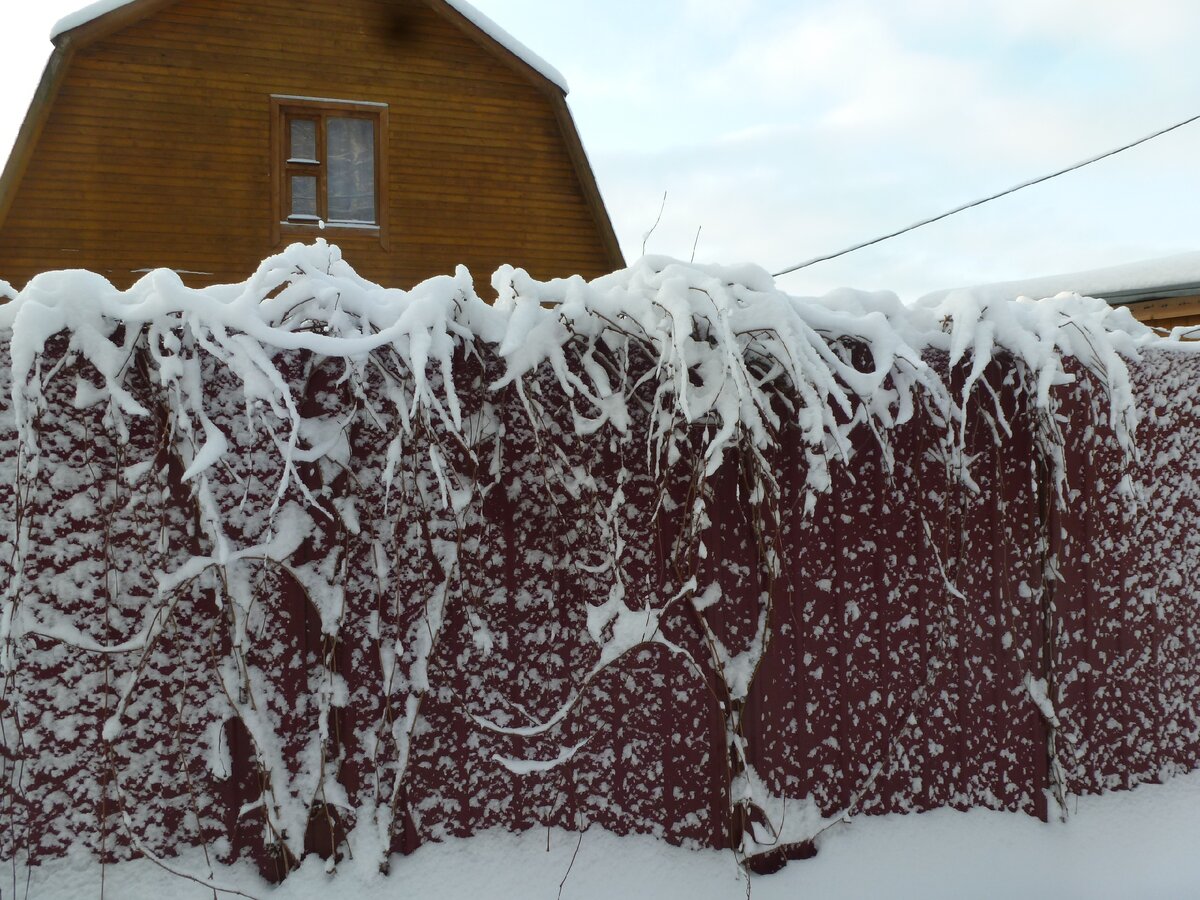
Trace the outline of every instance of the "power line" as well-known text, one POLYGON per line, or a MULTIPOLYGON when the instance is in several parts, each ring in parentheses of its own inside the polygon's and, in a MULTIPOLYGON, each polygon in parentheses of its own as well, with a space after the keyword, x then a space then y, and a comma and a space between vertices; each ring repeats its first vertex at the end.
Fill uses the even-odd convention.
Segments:
POLYGON ((889 233, 830 254, 819 256, 775 273, 773 277, 780 277, 821 262, 837 258, 896 237, 1024 189, 1044 182, 1116 155, 1190 124, 1200 120, 1200 115, 1196 115, 1127 144, 1049 174, 1023 182, 993 195, 967 203, 942 213, 889 233))

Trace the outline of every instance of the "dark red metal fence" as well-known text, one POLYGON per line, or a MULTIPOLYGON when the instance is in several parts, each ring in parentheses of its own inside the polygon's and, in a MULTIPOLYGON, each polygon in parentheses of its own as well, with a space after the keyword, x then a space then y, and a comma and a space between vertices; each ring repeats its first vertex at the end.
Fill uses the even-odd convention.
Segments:
MULTIPOLYGON (((779 821, 781 798, 810 802, 824 816, 983 807, 1047 816, 1051 796, 1129 787, 1200 765, 1200 359, 1159 349, 1134 366, 1142 418, 1137 465, 1127 462, 1106 425, 1106 397, 1088 378, 1058 391, 1068 490, 1060 504, 1032 419, 1000 363, 969 405, 965 445, 973 489, 948 474, 938 426, 922 413, 881 444, 860 427, 851 463, 832 467, 833 488, 805 515, 805 455, 786 429, 764 462, 732 454, 711 479, 688 460, 703 428, 684 436, 678 465, 662 467, 645 438, 654 423, 633 421, 629 441, 608 430, 581 436, 552 377, 491 392, 492 363, 462 363, 457 372, 467 444, 423 426, 403 440, 393 412, 364 410, 332 365, 298 352, 278 358, 326 450, 301 465, 278 510, 272 547, 198 571, 175 586, 163 580, 199 556, 220 561, 212 517, 232 550, 262 544, 279 476, 278 436, 248 422, 243 388, 216 365, 208 372, 207 413, 231 440, 202 497, 183 476, 166 407, 145 366, 131 368, 128 389, 149 411, 120 434, 102 405, 83 402, 95 377, 84 362, 69 362, 52 377, 37 422, 37 461, 17 447, 7 358, 0 367, 0 579, 20 574, 19 623, 0 700, 0 857, 33 865, 79 844, 110 858, 204 843, 222 860, 246 855, 280 878, 301 852, 334 852, 355 828, 380 827, 394 852, 495 826, 595 826, 713 848, 756 835, 753 851, 813 837, 816 827, 779 821), (627 609, 665 609, 654 635, 600 670, 588 610, 609 596, 618 579, 627 609), (766 464, 779 484, 772 496, 755 495, 755 466, 766 464), (456 478, 487 487, 455 498, 456 478), (1037 684, 1045 684, 1054 710, 1036 705, 1037 684)), ((44 371, 67 354, 61 337, 46 350, 44 371)))

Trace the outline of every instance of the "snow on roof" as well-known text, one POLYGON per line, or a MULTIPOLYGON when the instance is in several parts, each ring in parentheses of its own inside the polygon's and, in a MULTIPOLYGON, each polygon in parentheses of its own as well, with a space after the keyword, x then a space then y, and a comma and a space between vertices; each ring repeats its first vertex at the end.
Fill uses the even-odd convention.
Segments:
POLYGON ((506 49, 559 87, 565 94, 569 92, 569 86, 564 76, 555 68, 465 0, 444 0, 452 7, 506 49))
MULTIPOLYGON (((491 19, 465 0, 445 0, 445 2, 503 47, 556 85, 565 93, 569 93, 569 86, 563 74, 507 32, 491 19)), ((53 42, 63 34, 131 3, 136 0, 98 0, 60 19, 52 28, 50 38, 53 42)))
POLYGON ((937 291, 922 297, 919 302, 937 302, 952 294, 963 292, 982 302, 1006 300, 1022 296, 1039 299, 1067 292, 1102 298, 1142 291, 1151 291, 1200 284, 1200 252, 1185 253, 1088 271, 1046 276, 1032 279, 937 291))
POLYGON ((53 26, 50 36, 51 41, 55 41, 59 36, 119 8, 130 4, 135 0, 96 0, 96 1, 62 18, 53 26))

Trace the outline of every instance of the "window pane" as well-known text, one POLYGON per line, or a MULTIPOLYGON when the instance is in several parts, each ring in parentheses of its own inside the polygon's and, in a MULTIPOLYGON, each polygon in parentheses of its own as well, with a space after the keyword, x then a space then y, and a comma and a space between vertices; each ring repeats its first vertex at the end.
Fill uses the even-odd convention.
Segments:
POLYGON ((291 176, 291 216, 317 217, 317 178, 312 176, 291 176))
POLYGON ((330 117, 327 122, 328 216, 330 221, 376 224, 375 181, 375 125, 374 120, 330 117))
POLYGON ((317 161, 316 133, 316 121, 309 119, 291 119, 290 124, 290 151, 289 158, 294 160, 317 161))

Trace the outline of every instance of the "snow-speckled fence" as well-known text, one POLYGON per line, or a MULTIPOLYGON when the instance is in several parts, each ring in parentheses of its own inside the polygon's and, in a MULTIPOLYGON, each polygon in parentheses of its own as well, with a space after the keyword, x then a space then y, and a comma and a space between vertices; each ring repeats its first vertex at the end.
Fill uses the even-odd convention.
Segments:
POLYGON ((895 467, 887 479, 876 448, 867 442, 855 465, 839 471, 811 523, 795 524, 786 543, 790 592, 750 703, 755 767, 773 795, 815 798, 825 816, 844 809, 872 813, 924 810, 944 805, 1020 810, 1044 817, 1070 795, 1130 787, 1200 766, 1200 544, 1200 453, 1200 369, 1194 356, 1162 350, 1147 352, 1133 370, 1143 419, 1138 431, 1139 463, 1127 461, 1102 419, 1096 389, 1087 379, 1065 391, 1059 413, 1065 448, 1065 497, 1056 503, 1051 477, 1039 460, 1029 422, 1008 413, 1012 431, 997 443, 982 416, 970 416, 967 446, 976 492, 948 482, 931 456, 937 434, 917 422, 894 432, 895 467))
POLYGON ((703 269, 653 259, 597 282, 534 283, 511 269, 496 273, 497 305, 481 302, 464 271, 403 294, 364 283, 325 245, 270 259, 247 285, 193 292, 158 272, 124 295, 80 273, 43 276, 0 312, 0 856, 16 867, 82 849, 105 859, 151 853, 166 865, 179 846, 204 844, 214 864, 246 855, 279 879, 305 854, 377 854, 382 866, 425 841, 497 827, 599 827, 736 850, 760 871, 805 854, 846 816, 956 806, 1059 814, 1072 794, 1132 786, 1200 765, 1199 356, 1093 301, 1067 297, 1035 303, 905 309, 888 296, 843 293, 815 302, 783 297, 758 271, 703 269))

